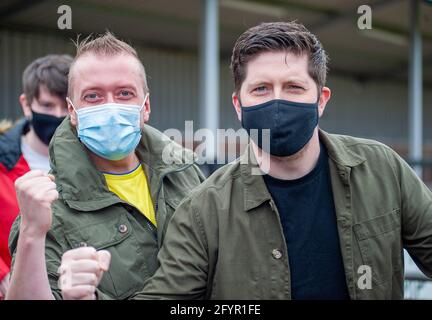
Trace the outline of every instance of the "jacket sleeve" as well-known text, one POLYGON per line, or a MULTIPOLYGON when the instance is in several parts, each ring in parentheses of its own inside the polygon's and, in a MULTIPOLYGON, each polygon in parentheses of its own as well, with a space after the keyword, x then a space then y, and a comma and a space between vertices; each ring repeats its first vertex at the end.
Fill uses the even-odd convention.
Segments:
POLYGON ((154 275, 146 283, 142 291, 133 297, 133 299, 204 299, 206 294, 209 264, 208 259, 208 250, 206 237, 201 220, 198 213, 192 204, 192 200, 189 196, 180 204, 168 226, 164 243, 158 255, 159 268, 154 275))
MULTIPOLYGON (((58 286, 58 279, 57 270, 60 265, 63 249, 58 240, 57 230, 54 228, 49 231, 46 237, 45 246, 45 256, 48 278, 52 293, 55 299, 62 299, 61 291, 58 286)), ((9 245, 10 251, 12 255, 12 262, 11 273, 13 273, 13 267, 15 262, 16 252, 19 235, 19 229, 21 218, 21 216, 18 216, 13 225, 11 231, 9 239, 9 245)))
POLYGON ((400 182, 401 198, 401 213, 402 239, 404 247, 408 252, 421 271, 425 273, 428 277, 432 277, 432 192, 422 181, 406 162, 392 150, 392 155, 395 172, 398 177, 400 182))
MULTIPOLYGON (((61 263, 63 253, 71 248, 66 244, 67 242, 65 238, 62 226, 55 214, 53 214, 53 222, 51 230, 47 233, 45 244, 45 258, 49 284, 53 295, 56 300, 63 300, 58 281, 59 281, 58 269, 61 263)), ((14 223, 12 227, 9 239, 9 247, 12 254, 12 273, 16 254, 17 243, 19 235, 20 215, 14 223)), ((97 295, 99 299, 110 299, 112 298, 99 290, 97 295)), ((56 201, 52 206, 59 205, 56 201)), ((53 213, 56 210, 53 206, 53 213)))
POLYGON ((14 184, 11 179, 4 174, 4 169, 0 163, 0 191, 1 189, 0 198, 0 281, 3 280, 4 276, 9 273, 10 269, 11 257, 9 252, 8 243, 8 239, 13 221, 16 219, 19 209, 15 194, 14 184))
POLYGON ((8 266, 7 265, 2 259, 0 256, 0 283, 3 279, 9 272, 10 271, 8 266))

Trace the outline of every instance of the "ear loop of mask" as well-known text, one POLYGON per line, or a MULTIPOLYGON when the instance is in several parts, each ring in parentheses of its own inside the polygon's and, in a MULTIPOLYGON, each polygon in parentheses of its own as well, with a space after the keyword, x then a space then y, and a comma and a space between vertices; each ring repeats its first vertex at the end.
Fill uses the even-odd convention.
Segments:
POLYGON ((69 97, 66 97, 66 100, 69 104, 70 102, 70 104, 73 108, 76 113, 78 113, 71 100, 69 97))
POLYGON ((149 94, 148 92, 145 96, 144 100, 139 110, 140 112, 142 110, 148 98, 149 94))
MULTIPOLYGON (((78 113, 75 107, 74 106, 74 105, 69 97, 66 97, 66 101, 71 105, 78 117, 78 113)), ((79 129, 79 120, 77 125, 78 127, 79 129)))

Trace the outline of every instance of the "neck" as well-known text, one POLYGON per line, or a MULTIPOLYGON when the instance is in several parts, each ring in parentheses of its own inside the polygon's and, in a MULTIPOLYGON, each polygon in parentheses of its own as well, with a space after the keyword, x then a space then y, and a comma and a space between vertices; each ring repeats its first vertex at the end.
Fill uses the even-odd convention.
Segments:
POLYGON ((89 156, 99 171, 106 172, 119 173, 119 174, 131 171, 137 167, 140 161, 134 152, 129 155, 123 159, 116 161, 108 160, 104 158, 100 157, 89 151, 88 152, 89 156))
POLYGON ((261 169, 263 172, 267 172, 271 176, 283 180, 293 180, 301 178, 311 172, 316 165, 319 157, 320 151, 318 128, 316 128, 311 139, 300 151, 293 155, 288 157, 278 157, 270 155, 259 149, 253 141, 251 142, 253 151, 261 169))
POLYGON ((34 130, 31 126, 30 129, 24 137, 24 140, 29 146, 32 150, 44 156, 48 156, 49 152, 48 146, 43 143, 38 137, 34 131, 34 130))

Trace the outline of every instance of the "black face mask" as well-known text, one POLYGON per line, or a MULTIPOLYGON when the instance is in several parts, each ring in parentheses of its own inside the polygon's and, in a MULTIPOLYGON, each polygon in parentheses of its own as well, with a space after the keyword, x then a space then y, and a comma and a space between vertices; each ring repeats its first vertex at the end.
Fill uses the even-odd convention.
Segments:
POLYGON ((272 155, 282 157, 294 155, 304 147, 309 142, 318 123, 319 116, 318 113, 318 103, 301 103, 284 100, 272 100, 259 105, 247 107, 241 107, 242 117, 242 127, 246 130, 253 141, 264 151, 272 155), (270 140, 270 144, 263 145, 263 129, 269 129, 270 140), (255 132, 250 133, 253 128, 255 132))
POLYGON ((35 132, 38 137, 45 145, 49 145, 50 140, 53 136, 56 129, 66 117, 56 117, 54 116, 36 112, 32 110, 32 115, 31 124, 35 132))

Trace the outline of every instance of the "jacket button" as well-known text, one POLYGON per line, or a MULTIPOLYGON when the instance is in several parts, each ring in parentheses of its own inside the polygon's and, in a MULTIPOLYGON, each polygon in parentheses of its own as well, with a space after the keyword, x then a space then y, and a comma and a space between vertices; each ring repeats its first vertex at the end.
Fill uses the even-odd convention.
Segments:
POLYGON ((128 227, 126 225, 122 224, 118 227, 118 231, 123 234, 127 232, 128 231, 128 227))
POLYGON ((282 253, 281 250, 277 249, 274 249, 272 252, 272 256, 276 259, 280 259, 282 257, 282 253))

